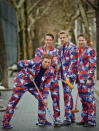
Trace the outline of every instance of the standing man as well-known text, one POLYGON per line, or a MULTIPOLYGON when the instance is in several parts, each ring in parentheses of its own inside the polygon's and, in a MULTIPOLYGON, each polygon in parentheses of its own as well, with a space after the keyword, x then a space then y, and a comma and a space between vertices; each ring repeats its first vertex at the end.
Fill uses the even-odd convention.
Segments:
POLYGON ((48 91, 50 87, 51 83, 53 80, 53 76, 55 75, 53 67, 51 65, 51 56, 47 54, 42 57, 42 62, 36 62, 33 60, 24 60, 19 62, 18 64, 21 69, 21 70, 16 76, 14 80, 14 86, 12 95, 7 105, 7 106, 3 119, 3 127, 6 128, 11 128, 10 121, 14 113, 14 110, 19 101, 24 93, 27 91, 28 91, 33 95, 34 95, 36 99, 38 99, 40 105, 39 108, 39 114, 38 119, 42 125, 50 125, 50 124, 45 118, 45 106, 47 105, 47 101, 48 91), (32 80, 33 78, 35 82, 38 87, 40 92, 41 92, 43 99, 41 97, 38 92, 38 91, 33 82, 32 80))
MULTIPOLYGON (((59 34, 60 39, 62 46, 60 47, 59 54, 59 58, 58 58, 60 63, 59 74, 59 76, 62 78, 60 79, 71 81, 69 82, 74 82, 75 78, 76 80, 77 63, 77 49, 75 45, 73 43, 69 42, 69 37, 68 33, 64 32, 66 31, 61 31, 59 34)), ((63 82, 62 83, 63 87, 64 101, 64 105, 65 113, 64 117, 65 117, 63 124, 65 126, 70 125, 70 124, 75 122, 75 117, 73 113, 71 113, 71 111, 73 108, 73 104, 72 93, 71 95, 72 90, 70 89, 68 85, 63 82)))
POLYGON ((86 37, 82 34, 81 34, 79 35, 78 36, 78 53, 79 51, 78 64, 77 72, 78 80, 78 92, 81 99, 82 107, 82 111, 81 115, 82 119, 81 122, 76 123, 79 125, 83 125, 85 127, 96 126, 96 106, 94 96, 94 92, 95 78, 96 62, 96 57, 95 50, 88 46, 87 43, 86 37))
POLYGON ((57 74, 57 70, 58 58, 57 60, 58 54, 58 49, 54 48, 52 45, 54 40, 54 36, 51 34, 46 34, 44 38, 44 41, 45 45, 39 48, 37 48, 35 55, 35 59, 37 60, 42 58, 44 54, 50 54, 52 57, 52 64, 50 64, 54 67, 56 75, 55 76, 53 79, 54 79, 54 81, 51 85, 50 92, 51 92, 51 96, 53 103, 53 112, 54 110, 53 116, 55 121, 54 124, 57 125, 61 125, 60 116, 60 110, 59 95, 59 90, 58 81, 57 74))

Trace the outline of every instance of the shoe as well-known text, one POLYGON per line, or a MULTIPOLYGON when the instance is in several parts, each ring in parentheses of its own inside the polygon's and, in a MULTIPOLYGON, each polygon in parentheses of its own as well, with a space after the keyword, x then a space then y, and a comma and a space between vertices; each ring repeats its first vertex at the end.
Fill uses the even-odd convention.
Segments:
POLYGON ((44 124, 47 125, 51 125, 53 124, 47 121, 45 121, 44 124))
POLYGON ((35 124, 41 126, 51 125, 53 124, 47 121, 43 121, 45 122, 39 122, 35 124))
POLYGON ((45 126, 44 123, 38 123, 37 121, 36 125, 41 126, 45 126))
POLYGON ((65 120, 63 122, 63 126, 66 126, 71 125, 71 122, 69 122, 65 120))
POLYGON ((97 125, 88 124, 90 123, 86 123, 82 126, 85 127, 93 127, 97 125))
POLYGON ((3 128, 5 129, 9 129, 14 128, 9 124, 3 124, 3 128))
POLYGON ((80 121, 82 122, 78 122, 75 124, 80 125, 84 125, 86 123, 84 122, 80 121))
POLYGON ((72 120, 71 123, 75 123, 75 120, 72 120))
POLYGON ((63 126, 63 122, 62 122, 59 120, 55 120, 54 122, 54 126, 63 126))

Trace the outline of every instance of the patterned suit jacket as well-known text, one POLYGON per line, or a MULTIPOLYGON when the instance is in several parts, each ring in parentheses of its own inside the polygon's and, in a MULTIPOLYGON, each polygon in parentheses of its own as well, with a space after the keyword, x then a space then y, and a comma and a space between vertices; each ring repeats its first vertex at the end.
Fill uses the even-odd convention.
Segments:
MULTIPOLYGON (((27 84, 31 82, 31 80, 29 78, 30 75, 32 75, 34 79, 35 79, 35 78, 38 74, 40 70, 40 68, 42 64, 41 62, 35 62, 35 60, 31 59, 33 60, 23 60, 18 62, 18 64, 21 69, 21 70, 15 77, 15 81, 14 79, 15 86, 22 86, 27 84)), ((53 83, 53 78, 55 74, 54 69, 52 66, 49 66, 49 67, 45 72, 41 80, 40 89, 41 91, 42 89, 43 94, 43 98, 47 98, 48 95, 48 91, 50 87, 51 83, 52 81, 53 83)))
POLYGON ((94 82, 93 83, 95 82, 95 77, 96 63, 96 55, 95 50, 88 46, 86 46, 81 55, 80 60, 78 56, 78 69, 77 67, 78 74, 77 72, 79 82, 83 84, 85 84, 88 79, 90 79, 94 82))
POLYGON ((70 79, 72 83, 76 78, 77 74, 77 64, 78 54, 76 46, 72 43, 69 42, 66 46, 64 45, 60 47, 58 58, 60 65, 60 67, 58 71, 59 76, 61 76, 61 78, 65 80, 67 75, 70 79))
POLYGON ((52 57, 52 65, 53 67, 57 66, 58 62, 58 58, 57 60, 59 50, 53 47, 48 51, 46 50, 46 46, 45 45, 41 47, 36 49, 35 58, 36 59, 41 59, 44 54, 50 54, 52 57), (55 56, 56 60, 53 59, 55 56))

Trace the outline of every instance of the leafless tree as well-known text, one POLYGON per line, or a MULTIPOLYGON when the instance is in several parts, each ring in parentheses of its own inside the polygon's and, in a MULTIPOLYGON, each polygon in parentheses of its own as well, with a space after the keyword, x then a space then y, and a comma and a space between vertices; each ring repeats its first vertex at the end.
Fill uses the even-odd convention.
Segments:
POLYGON ((0 81, 5 88, 8 88, 8 70, 7 66, 8 68, 7 62, 7 58, 5 44, 3 33, 2 25, 1 12, 1 8, 0 10, 0 81))

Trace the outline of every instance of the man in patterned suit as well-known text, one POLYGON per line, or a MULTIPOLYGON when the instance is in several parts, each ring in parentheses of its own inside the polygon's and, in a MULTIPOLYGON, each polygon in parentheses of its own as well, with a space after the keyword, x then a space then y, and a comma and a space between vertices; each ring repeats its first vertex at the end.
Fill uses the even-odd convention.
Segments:
POLYGON ((47 105, 47 101, 48 91, 50 87, 52 80, 53 82, 53 77, 55 74, 54 68, 51 65, 51 56, 47 54, 42 57, 42 61, 40 62, 36 62, 32 59, 33 60, 24 60, 19 62, 18 64, 21 69, 21 70, 15 77, 14 82, 14 86, 12 95, 7 105, 7 106, 3 119, 3 127, 6 128, 10 128, 12 127, 9 123, 14 113, 14 110, 19 101, 24 93, 27 91, 28 91, 33 95, 34 95, 36 99, 38 99, 40 105, 39 108, 40 111, 37 112, 39 112, 38 119, 39 122, 44 125, 50 125, 50 123, 45 119, 45 115, 44 109, 45 111, 45 106, 47 105), (33 78, 41 93, 43 98, 43 101, 39 94, 36 88, 33 83, 31 78, 33 78))
MULTIPOLYGON (((59 34, 60 40, 62 45, 59 50, 59 54, 58 56, 60 57, 58 57, 60 65, 59 72, 58 74, 61 79, 71 81, 69 82, 74 82, 75 78, 76 80, 77 63, 77 50, 76 45, 72 44, 74 43, 69 42, 69 36, 67 32, 65 31, 61 31, 59 34)), ((64 101, 64 105, 65 113, 64 117, 65 117, 63 124, 65 126, 70 125, 72 125, 70 124, 75 122, 75 117, 73 113, 71 113, 71 111, 73 108, 73 101, 71 91, 72 93, 72 91, 68 85, 63 82, 62 83, 63 87, 64 101)))
POLYGON ((43 56, 45 54, 50 54, 52 57, 52 64, 50 64, 54 67, 56 75, 55 74, 54 81, 51 85, 50 92, 51 92, 51 96, 53 103, 53 112, 54 110, 53 116, 55 121, 54 122, 55 125, 60 125, 62 124, 60 120, 60 109, 59 94, 59 88, 58 83, 57 70, 58 58, 57 60, 58 54, 58 49, 54 48, 52 45, 52 44, 54 40, 54 36, 51 34, 46 34, 44 38, 44 41, 45 45, 41 47, 36 49, 35 58, 36 60, 40 60, 43 56))
POLYGON ((85 127, 95 126, 96 124, 96 106, 94 96, 94 92, 95 78, 96 62, 96 57, 95 50, 87 45, 87 41, 85 36, 83 34, 79 34, 81 35, 78 35, 78 50, 79 54, 78 61, 78 69, 77 67, 78 74, 77 72, 78 78, 77 82, 78 84, 78 92, 81 99, 82 107, 82 114, 81 112, 82 120, 76 124, 81 125, 83 125, 85 127))

